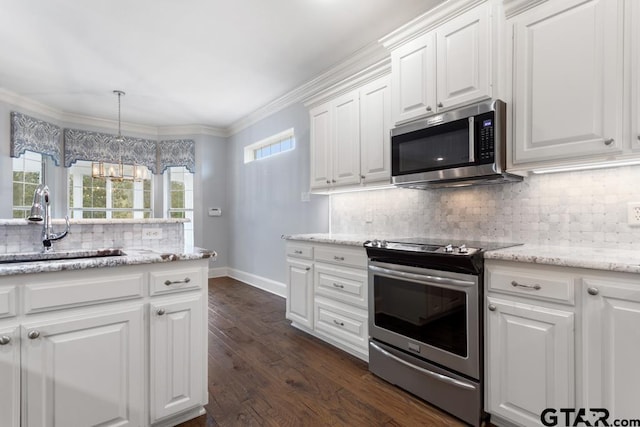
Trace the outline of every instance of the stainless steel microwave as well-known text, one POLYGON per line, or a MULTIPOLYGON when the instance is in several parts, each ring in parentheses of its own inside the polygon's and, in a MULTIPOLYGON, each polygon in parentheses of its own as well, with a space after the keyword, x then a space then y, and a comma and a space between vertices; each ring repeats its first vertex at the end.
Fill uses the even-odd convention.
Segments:
POLYGON ((391 132, 391 143, 392 183, 397 186, 416 188, 430 188, 502 183, 523 180, 520 176, 506 173, 506 104, 500 100, 487 101, 444 113, 394 128, 391 132))

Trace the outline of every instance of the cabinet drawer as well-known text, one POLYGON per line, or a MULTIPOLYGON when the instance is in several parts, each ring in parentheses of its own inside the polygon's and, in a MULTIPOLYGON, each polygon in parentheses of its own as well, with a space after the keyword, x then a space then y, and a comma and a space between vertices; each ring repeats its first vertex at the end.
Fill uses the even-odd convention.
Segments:
POLYGON ((315 260, 335 264, 366 269, 367 265, 367 257, 364 248, 331 247, 332 246, 324 247, 319 246, 315 248, 315 260))
POLYGON ((16 285, 11 285, 7 286, 0 286, 0 318, 11 317, 16 315, 16 285))
POLYGON ((367 310, 367 275, 366 270, 361 270, 349 268, 342 268, 324 264, 317 263, 315 270, 315 293, 321 295, 343 302, 355 305, 367 310))
POLYGON ((202 273, 200 268, 184 268, 182 269, 173 269, 169 271, 159 271, 150 273, 150 295, 155 295, 194 289, 201 288, 202 286, 202 273))
POLYGON ((360 353, 368 352, 368 319, 366 311, 359 309, 355 307, 347 306, 322 298, 316 298, 314 306, 315 310, 314 322, 316 331, 339 343, 360 353))
POLYGON ((554 302, 574 304, 574 284, 576 279, 575 275, 548 266, 540 267, 530 267, 526 265, 487 265, 486 269, 487 287, 490 292, 498 292, 554 302))
POLYGON ((24 285, 24 304, 25 314, 30 314, 59 309, 89 305, 134 298, 143 297, 145 279, 144 272, 113 275, 107 277, 94 277, 70 273, 66 275, 56 273, 56 280, 40 280, 36 283, 28 283, 24 285))
POLYGON ((294 244, 286 244, 286 252, 287 256, 306 259, 313 259, 313 246, 308 245, 294 244))

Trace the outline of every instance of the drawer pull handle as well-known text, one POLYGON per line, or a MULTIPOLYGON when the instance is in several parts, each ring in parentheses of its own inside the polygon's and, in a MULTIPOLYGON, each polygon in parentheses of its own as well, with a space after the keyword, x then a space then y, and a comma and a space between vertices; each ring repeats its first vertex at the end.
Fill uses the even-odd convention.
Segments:
POLYGON ((40 332, 36 330, 30 330, 27 335, 29 339, 36 339, 40 336, 40 332))
POLYGON ((295 250, 294 252, 295 254, 299 254, 299 255, 303 254, 303 251, 301 250, 295 250))
POLYGON ((343 261, 346 259, 342 256, 334 256, 334 260, 339 261, 343 261))
POLYGON ((492 311, 496 311, 497 307, 493 304, 489 304, 488 307, 489 310, 492 311))
POLYGON ((0 345, 6 345, 10 343, 11 342, 11 338, 8 336, 1 336, 0 339, 0 345))
POLYGON ((589 294, 594 296, 599 294, 599 290, 598 289, 593 287, 589 287, 587 290, 587 291, 589 294))
POLYGON ((188 283, 192 280, 188 277, 184 278, 186 279, 173 281, 169 280, 164 281, 164 285, 169 286, 174 284, 187 283, 188 283))
POLYGON ((156 313, 159 317, 160 316, 164 315, 166 311, 165 310, 164 308, 161 308, 156 311, 156 313))
POLYGON ((343 327, 344 325, 344 323, 334 319, 333 322, 337 325, 343 327))
POLYGON ((540 290, 541 288, 542 287, 538 284, 532 285, 521 284, 515 281, 512 281, 511 284, 514 287, 519 287, 530 290, 540 290))
POLYGON ((333 285, 333 286, 337 288, 344 289, 344 285, 340 284, 334 282, 333 285))

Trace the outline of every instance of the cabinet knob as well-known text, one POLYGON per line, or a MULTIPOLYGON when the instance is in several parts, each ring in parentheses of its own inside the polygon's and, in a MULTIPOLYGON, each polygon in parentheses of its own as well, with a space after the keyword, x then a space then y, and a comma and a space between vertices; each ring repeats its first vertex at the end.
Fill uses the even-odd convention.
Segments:
POLYGON ((36 330, 30 330, 27 335, 29 339, 36 339, 40 336, 40 332, 36 330))
POLYGON ((160 316, 164 315, 166 312, 164 308, 161 308, 156 311, 156 313, 159 317, 160 316))
POLYGON ((497 307, 495 305, 491 304, 489 304, 488 307, 489 310, 492 311, 496 311, 497 307))
POLYGON ((334 179, 331 180, 332 183, 336 183, 337 181, 334 179))
POLYGON ((311 267, 306 267, 305 269, 306 271, 310 271, 311 269, 311 267))
POLYGON ((589 287, 587 290, 588 294, 592 295, 594 296, 599 294, 599 290, 598 289, 593 287, 589 287))
POLYGON ((608 146, 612 145, 614 143, 614 139, 612 138, 607 138, 609 139, 605 139, 604 142, 605 145, 608 146))
POLYGON ((440 102, 436 105, 440 108, 442 108, 444 106, 442 102, 440 102))
POLYGON ((366 177, 365 175, 361 175, 360 177, 363 181, 366 177))
POLYGON ((6 345, 10 343, 11 342, 11 338, 8 336, 1 336, 0 339, 0 345, 6 345))
POLYGON ((427 106, 426 109, 426 111, 430 112, 431 110, 432 112, 432 107, 431 106, 427 106))
POLYGON ((326 183, 329 184, 332 182, 330 180, 326 180, 326 183))

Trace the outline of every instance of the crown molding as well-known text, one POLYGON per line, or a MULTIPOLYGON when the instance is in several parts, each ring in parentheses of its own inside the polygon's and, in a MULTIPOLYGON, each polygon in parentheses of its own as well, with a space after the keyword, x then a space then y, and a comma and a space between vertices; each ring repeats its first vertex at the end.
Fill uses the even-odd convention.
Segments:
POLYGON ((503 0, 505 15, 507 19, 524 12, 541 4, 548 0, 503 0))
POLYGON ((228 136, 235 134, 279 111, 291 105, 302 102, 350 77, 368 67, 388 58, 390 53, 377 42, 373 42, 348 57, 309 81, 237 121, 227 128, 228 136))
POLYGON ((3 88, 0 88, 0 100, 17 108, 21 108, 26 110, 30 113, 37 115, 44 116, 52 120, 61 121, 63 120, 63 112, 13 92, 7 90, 3 88))
POLYGON ((203 125, 179 125, 175 126, 165 126, 157 128, 157 134, 159 137, 170 136, 199 135, 221 137, 225 138, 229 136, 228 129, 203 125))
POLYGON ((381 38, 378 42, 386 47, 387 49, 392 50, 405 43, 420 36, 476 6, 481 3, 493 0, 449 0, 442 3, 381 38))

